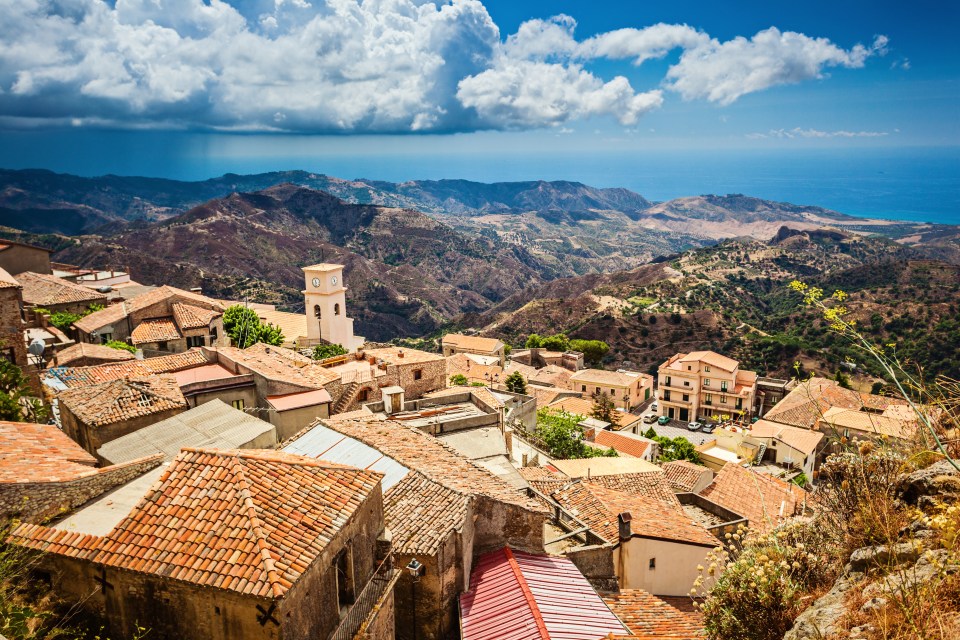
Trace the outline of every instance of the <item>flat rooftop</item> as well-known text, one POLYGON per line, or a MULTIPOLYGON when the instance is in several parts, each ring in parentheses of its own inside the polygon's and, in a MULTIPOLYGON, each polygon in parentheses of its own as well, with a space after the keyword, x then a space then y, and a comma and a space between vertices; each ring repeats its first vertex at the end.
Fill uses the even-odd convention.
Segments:
POLYGON ((684 504, 682 507, 686 514, 697 523, 707 528, 718 526, 724 523, 724 519, 694 504, 684 504))
POLYGON ((442 424, 462 419, 489 415, 470 401, 442 406, 426 408, 419 410, 402 412, 390 415, 390 419, 399 422, 408 427, 423 428, 433 425, 442 424))
POLYGON ((231 378, 240 377, 219 364, 209 364, 170 373, 176 378, 178 386, 182 386, 193 383, 232 379, 231 378))
POLYGON ((164 463, 125 484, 106 493, 82 506, 63 519, 49 526, 55 529, 100 536, 104 536, 116 527, 132 510, 168 467, 169 463, 164 463))
POLYGON ((736 453, 715 445, 709 449, 702 451, 701 454, 710 456, 727 462, 738 463, 742 460, 736 453))

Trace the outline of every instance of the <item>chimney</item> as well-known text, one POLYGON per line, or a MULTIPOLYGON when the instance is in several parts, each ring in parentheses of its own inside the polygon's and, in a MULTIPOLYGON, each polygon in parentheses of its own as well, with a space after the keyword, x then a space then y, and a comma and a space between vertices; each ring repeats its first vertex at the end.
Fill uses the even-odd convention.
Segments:
POLYGON ((402 358, 404 357, 404 353, 403 353, 402 349, 398 351, 398 358, 402 358))
POLYGON ((632 536, 631 525, 632 515, 628 512, 623 512, 618 515, 619 537, 621 541, 627 540, 632 536))
POLYGON ((504 428, 504 438, 507 455, 512 461, 513 458, 512 454, 513 452, 513 429, 509 428, 504 428))

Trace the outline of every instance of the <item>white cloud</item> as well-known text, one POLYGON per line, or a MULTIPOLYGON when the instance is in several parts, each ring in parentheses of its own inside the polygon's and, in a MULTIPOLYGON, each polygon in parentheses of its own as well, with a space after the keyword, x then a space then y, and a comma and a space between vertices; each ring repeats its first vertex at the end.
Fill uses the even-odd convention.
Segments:
POLYGON ((771 130, 766 133, 755 133, 747 134, 747 138, 756 139, 772 138, 785 139, 812 138, 870 138, 883 137, 889 135, 889 132, 867 131, 849 131, 845 130, 825 131, 809 128, 805 129, 797 127, 792 129, 777 129, 771 130))
POLYGON ((822 77, 824 68, 840 66, 850 68, 861 68, 868 57, 886 53, 887 36, 877 36, 872 46, 868 47, 858 44, 848 50, 843 49, 824 38, 812 38, 796 32, 782 32, 772 27, 758 33, 750 39, 740 37, 721 43, 715 39, 685 51, 676 65, 670 68, 667 75, 669 88, 680 93, 684 99, 704 99, 724 105, 729 105, 744 95, 782 84, 791 84, 822 77))
POLYGON ((604 77, 586 65, 598 59, 629 59, 636 65, 679 48, 684 52, 664 85, 687 98, 702 98, 727 105, 745 93, 817 76, 828 66, 858 67, 887 44, 880 36, 873 47, 844 50, 826 40, 772 30, 722 43, 687 25, 656 24, 642 29, 619 29, 576 41, 576 20, 566 15, 528 21, 504 39, 480 0, 231 0, 0 0, 0 124, 50 125, 205 128, 259 131, 363 132, 460 131, 554 126, 589 117, 610 117, 627 126, 665 101, 661 88, 634 89, 624 76, 604 77))

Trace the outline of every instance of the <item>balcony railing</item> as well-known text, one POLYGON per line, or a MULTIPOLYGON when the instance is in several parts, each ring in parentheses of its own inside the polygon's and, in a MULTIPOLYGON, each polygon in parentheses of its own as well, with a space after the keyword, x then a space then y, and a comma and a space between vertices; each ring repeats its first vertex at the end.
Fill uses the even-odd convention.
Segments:
POLYGON ((392 554, 388 556, 376 570, 334 632, 329 636, 329 640, 352 640, 356 635, 375 609, 379 606, 392 590, 400 575, 400 571, 394 567, 392 554))

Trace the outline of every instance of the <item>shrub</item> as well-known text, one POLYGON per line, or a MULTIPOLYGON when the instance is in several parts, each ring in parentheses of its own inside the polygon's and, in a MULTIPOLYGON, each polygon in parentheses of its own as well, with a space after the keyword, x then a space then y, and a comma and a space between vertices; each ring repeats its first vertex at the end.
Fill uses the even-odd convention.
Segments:
POLYGON ((224 329, 230 338, 233 346, 244 349, 259 342, 276 346, 282 345, 284 337, 279 327, 261 321, 255 311, 241 305, 235 305, 226 309, 223 316, 224 329))
POLYGON ((508 391, 519 394, 526 394, 527 390, 525 380, 518 370, 508 376, 505 380, 505 385, 508 391))
POLYGON ((136 353, 137 349, 136 347, 127 343, 121 341, 115 340, 111 340, 103 344, 105 346, 114 349, 127 351, 131 353, 136 353))
POLYGON ((602 450, 591 447, 584 443, 584 435, 582 427, 578 423, 583 420, 584 416, 569 413, 565 411, 557 411, 542 407, 537 413, 537 428, 536 435, 546 446, 551 457, 559 459, 575 459, 595 457, 617 457, 618 453, 614 449, 602 450))
POLYGON ((347 354, 348 352, 341 344, 322 344, 314 347, 312 357, 315 360, 321 360, 347 354))
POLYGON ((453 386, 467 386, 469 380, 462 374, 455 374, 450 377, 450 384, 453 386))

